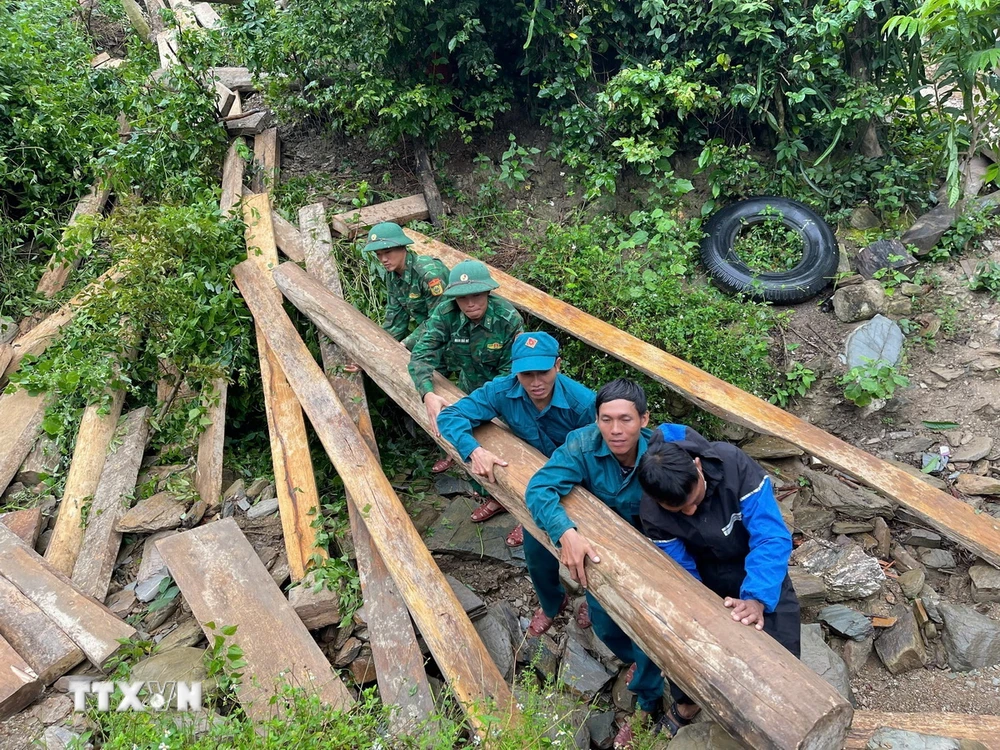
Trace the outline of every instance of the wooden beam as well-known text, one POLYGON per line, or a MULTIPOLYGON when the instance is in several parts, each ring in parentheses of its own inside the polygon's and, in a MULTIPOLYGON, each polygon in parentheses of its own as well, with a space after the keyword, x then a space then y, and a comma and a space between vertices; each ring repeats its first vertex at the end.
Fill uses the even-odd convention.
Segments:
POLYGON ((415 157, 418 177, 420 181, 432 224, 437 227, 441 226, 445 211, 436 182, 432 165, 426 146, 421 139, 415 142, 415 157))
POLYGON ((42 558, 23 544, 14 534, 0 525, 0 573, 45 613, 84 653, 95 666, 101 668, 120 648, 120 639, 129 639, 136 635, 135 629, 116 617, 105 607, 76 589, 71 581, 53 568, 42 558))
MULTIPOLYGON (((317 545, 317 530, 311 524, 318 517, 320 507, 302 410, 262 333, 258 319, 256 331, 261 373, 279 509, 292 581, 302 580, 314 554, 325 558, 325 551, 317 545)), ((277 266, 278 261, 273 229, 269 194, 253 195, 243 202, 244 220, 247 226, 246 239, 249 260, 260 269, 262 275, 270 284, 269 297, 278 305, 281 297, 270 278, 270 270, 277 266)))
POLYGON ((125 14, 139 37, 144 43, 153 45, 153 38, 150 26, 141 8, 136 0, 121 0, 125 14))
POLYGON ((280 144, 277 127, 271 127, 256 135, 254 141, 253 177, 250 188, 255 192, 268 192, 277 186, 280 169, 280 144))
POLYGON ((330 221, 334 230, 342 236, 353 239, 370 227, 382 222, 392 222, 402 225, 411 221, 425 219, 429 216, 426 202, 422 193, 408 197, 364 207, 333 216, 330 221))
POLYGON ((29 547, 34 548, 42 526, 42 513, 40 508, 34 507, 0 514, 0 523, 16 534, 29 547))
POLYGON ((208 70, 209 76, 220 81, 224 85, 231 90, 239 92, 251 92, 255 90, 255 86, 249 69, 242 67, 213 67, 208 70))
POLYGON ((29 664, 45 685, 50 684, 85 659, 83 651, 32 601, 4 577, 0 576, 0 634, 29 664))
POLYGON ((239 149, 244 143, 241 138, 237 138, 231 143, 224 160, 222 178, 222 190, 220 202, 220 209, 224 217, 231 217, 234 208, 240 200, 243 194, 243 185, 245 166, 244 158, 240 155, 239 149))
MULTIPOLYGON (((380 695, 385 704, 396 706, 390 718, 390 729, 397 735, 410 733, 434 713, 435 705, 409 613, 383 559, 373 544, 362 514, 352 495, 347 493, 347 501, 352 540, 367 614, 370 640, 380 695)), ((343 368, 349 362, 342 350, 321 333, 320 348, 325 374, 338 398, 348 411, 362 438, 378 460, 378 451, 361 373, 346 373, 343 368)), ((331 254, 332 240, 322 204, 315 204, 301 208, 299 214, 307 270, 335 295, 343 299, 343 291, 336 262, 331 254)))
MULTIPOLYGON (((508 722, 517 720, 516 704, 507 685, 392 488, 377 459, 365 443, 349 415, 282 308, 280 301, 272 296, 273 281, 264 276, 260 267, 247 261, 232 269, 237 283, 277 363, 284 372, 352 498, 367 512, 365 520, 373 542, 389 569, 441 671, 448 680, 458 703, 465 709, 474 725, 480 726, 483 708, 495 701, 496 710, 488 712, 500 718, 498 730, 502 731, 508 722)), ((316 282, 325 295, 337 299, 316 282)))
MULTIPOLYGON (((996 566, 1000 566, 1000 519, 978 513, 969 505, 933 487, 893 465, 839 439, 819 428, 725 382, 607 323, 492 267, 491 275, 501 285, 497 293, 519 308, 544 321, 567 331, 589 345, 608 353, 678 392, 700 407, 728 421, 739 423, 756 431, 781 437, 830 465, 839 469, 901 504, 939 532, 996 566)), ((450 267, 470 256, 416 232, 406 231, 416 241, 411 247, 420 254, 437 256, 450 267)))
POLYGON ((83 508, 95 495, 108 452, 125 399, 125 391, 113 391, 107 413, 102 413, 102 407, 98 404, 89 405, 83 413, 63 494, 54 526, 45 554, 46 562, 65 575, 72 575, 83 540, 85 530, 82 521, 83 508))
POLYGON ((107 595, 120 546, 122 535, 115 528, 128 509, 127 496, 135 489, 149 431, 150 408, 143 407, 128 414, 116 432, 115 447, 107 454, 89 512, 80 550, 73 568, 72 579, 79 589, 102 603, 107 595))
POLYGON ((64 288, 70 275, 78 266, 81 258, 76 256, 70 260, 56 260, 65 250, 65 246, 73 229, 78 223, 81 217, 100 215, 110 195, 110 184, 104 181, 98 181, 78 203, 72 214, 59 246, 38 284, 37 293, 50 298, 64 288))
POLYGON ((219 378, 212 381, 212 391, 205 400, 208 409, 207 418, 211 421, 199 437, 195 481, 196 488, 200 498, 211 508, 218 506, 221 501, 223 477, 223 467, 226 409, 228 390, 228 381, 224 378, 219 378))
POLYGON ((846 746, 847 750, 864 750, 875 731, 883 726, 908 731, 957 739, 978 741, 991 750, 1000 750, 1000 717, 987 715, 971 715, 952 713, 893 713, 856 711, 846 746))
MULTIPOLYGON (((563 499, 564 508, 599 555, 602 563, 588 566, 588 587, 623 629, 714 719, 750 747, 824 750, 842 745, 853 709, 834 689, 768 635, 734 622, 719 597, 687 573, 600 500, 578 487, 563 499)), ((284 295, 368 372, 369 376, 420 425, 430 432, 425 409, 407 373, 408 353, 385 332, 349 305, 329 293, 297 266, 286 262, 273 275, 284 295)), ((497 425, 488 423, 475 431, 479 444, 508 461, 508 467, 497 469, 498 483, 489 489, 524 526, 525 530, 554 550, 545 534, 537 530, 522 498, 530 477, 545 463, 545 457, 497 425)), ((453 402, 463 395, 453 384, 435 375, 435 392, 453 402)), ((454 449, 441 438, 437 441, 455 457, 454 449)))
POLYGON ((218 81, 214 81, 214 86, 216 93, 216 108, 220 117, 224 118, 229 115, 236 98, 236 93, 231 90, 218 81))
POLYGON ((0 440, 0 494, 8 487, 25 459, 30 452, 40 432, 47 402, 45 394, 30 396, 27 391, 22 389, 11 393, 0 395, 0 425, 3 425, 3 440, 0 440))
POLYGON ((232 518, 207 524, 190 531, 160 539, 155 545, 210 643, 223 627, 236 626, 236 632, 228 641, 240 645, 247 664, 237 695, 246 713, 255 721, 266 719, 282 711, 280 702, 272 707, 268 701, 281 692, 281 681, 317 694, 324 703, 345 711, 353 705, 353 699, 308 631, 284 597, 255 551, 232 518), (217 630, 205 626, 207 622, 215 622, 217 630))
MULTIPOLYGON (((304 243, 299 230, 294 224, 286 219, 272 207, 271 215, 274 234, 277 247, 285 256, 291 260, 301 263, 305 261, 304 243)), ((243 191, 243 197, 251 196, 255 192, 244 186, 243 191)))
POLYGON ((192 5, 189 0, 168 0, 169 5, 173 11, 182 30, 193 30, 198 28, 198 22, 194 11, 192 5))
POLYGON ((155 36, 166 29, 165 23, 162 17, 161 12, 167 8, 163 0, 144 0, 149 16, 149 20, 151 31, 155 42, 155 36))
POLYGON ((4 373, 13 357, 13 350, 10 344, 6 342, 0 344, 0 374, 4 373))
POLYGON ((202 27, 210 29, 221 29, 223 25, 222 20, 218 13, 206 2, 200 2, 192 4, 192 9, 198 21, 202 27))
POLYGON ((174 30, 168 30, 157 33, 155 39, 159 57, 160 69, 165 70, 178 63, 176 35, 174 30))
POLYGON ((107 271, 72 298, 58 310, 51 314, 30 330, 12 341, 13 354, 0 379, 1 386, 6 377, 16 370, 25 355, 40 355, 57 338, 61 331, 73 318, 77 308, 83 305, 97 292, 103 289, 106 284, 112 284, 124 277, 125 272, 117 265, 107 271))
POLYGON ((44 686, 34 671, 1 635, 0 637, 0 720, 7 719, 33 703, 42 693, 44 686))

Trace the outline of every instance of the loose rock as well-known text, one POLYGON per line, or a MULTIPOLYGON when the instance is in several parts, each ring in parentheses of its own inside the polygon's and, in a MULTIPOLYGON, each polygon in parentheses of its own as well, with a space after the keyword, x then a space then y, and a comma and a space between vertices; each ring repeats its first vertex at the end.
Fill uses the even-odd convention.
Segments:
POLYGON ((479 634, 488 652, 496 664, 499 671, 506 681, 511 679, 514 673, 515 659, 509 631, 492 613, 488 613, 475 622, 474 627, 479 634))
POLYGON ((926 650, 913 612, 908 608, 898 619, 894 626, 882 632, 875 642, 875 650, 889 672, 895 675, 923 667, 927 661, 926 650))
POLYGON ((637 702, 637 696, 628 689, 628 683, 626 679, 628 669, 623 669, 619 671, 612 688, 612 699, 616 707, 620 710, 631 713, 636 710, 637 702))
POLYGON ((847 667, 842 658, 827 645, 823 638, 821 626, 817 624, 807 624, 801 626, 801 661, 836 689, 845 698, 853 703, 853 699, 847 667))
POLYGON ((874 629, 868 617, 850 608, 840 604, 834 604, 823 608, 818 614, 819 619, 836 632, 848 638, 859 641, 864 640, 874 635, 874 629))
POLYGON ((889 555, 892 541, 890 532, 887 524, 884 519, 880 517, 876 517, 873 522, 873 529, 872 533, 877 542, 877 554, 880 559, 887 559, 889 555))
POLYGON ((884 311, 886 304, 886 298, 883 286, 876 280, 867 280, 861 284, 841 288, 836 291, 832 298, 835 316, 840 322, 849 323, 867 320, 884 311))
POLYGON ((519 663, 532 664, 540 677, 544 680, 556 678, 559 664, 559 650, 554 640, 547 633, 539 638, 526 638, 524 645, 517 651, 517 659, 519 663))
POLYGON ((834 602, 843 600, 864 598, 879 591, 885 576, 877 561, 864 553, 860 546, 853 544, 846 547, 838 547, 827 542, 811 539, 793 552, 792 559, 794 563, 803 567, 809 572, 822 577, 827 587, 827 600, 834 602))
POLYGON ((895 750, 973 750, 970 746, 956 739, 922 734, 890 728, 882 727, 873 734, 866 747, 870 750, 884 750, 889 747, 895 750))
POLYGON ((956 486, 959 491, 966 494, 979 496, 1000 495, 1000 479, 987 476, 981 476, 974 474, 963 474, 959 475, 956 481, 956 486))
POLYGON ((700 722, 682 727, 678 733, 669 743, 670 750, 739 750, 744 746, 732 738, 719 724, 712 722, 700 722))
POLYGON ((186 509, 185 505, 177 501, 170 492, 160 492, 140 502, 126 513, 118 523, 116 530, 123 533, 151 534, 160 531, 177 528, 181 525, 186 509))
POLYGON ((204 664, 205 649, 189 647, 178 647, 163 653, 158 653, 139 662, 132 669, 131 677, 133 681, 157 682, 161 683, 173 681, 194 682, 207 680, 207 674, 204 664))
POLYGON ((848 640, 844 646, 842 657, 848 669, 849 674, 852 678, 857 675, 867 662, 873 650, 874 642, 874 637, 868 637, 861 640, 848 640))
POLYGON ((941 203, 917 219, 901 238, 902 244, 916 246, 918 257, 928 254, 942 237, 954 223, 958 215, 958 208, 950 207, 945 203, 941 203))
POLYGON ((804 451, 799 447, 781 438, 768 435, 761 435, 742 445, 741 449, 754 459, 771 459, 795 457, 803 455, 804 451))
POLYGON ((918 568, 903 573, 896 579, 903 592, 904 596, 911 600, 918 598, 926 580, 926 575, 922 569, 918 568))
POLYGON ((919 553, 920 559, 925 566, 934 570, 954 570, 956 567, 956 562, 952 553, 942 549, 936 549, 922 548, 919 553))
POLYGON ((922 529, 910 529, 904 539, 902 543, 915 547, 936 548, 940 548, 942 543, 942 537, 938 534, 934 532, 922 529))
POLYGON ((605 669, 602 664, 588 654, 583 645, 573 638, 568 638, 559 671, 559 680, 563 683, 576 695, 586 702, 593 699, 603 688, 612 677, 605 669))
POLYGON ((969 571, 972 583, 971 589, 973 600, 977 602, 1000 602, 1000 570, 990 565, 979 563, 971 567, 969 571))
POLYGON ((587 725, 590 735, 591 745, 599 750, 609 750, 612 746, 615 734, 614 725, 615 714, 614 711, 601 711, 589 715, 587 719, 587 725))
POLYGON ((830 475, 804 468, 803 473, 812 485, 813 499, 822 506, 853 519, 871 519, 877 516, 888 518, 893 517, 893 506, 889 501, 873 492, 863 488, 854 489, 830 475))
POLYGON ((986 457, 990 454, 993 446, 993 439, 985 436, 973 437, 973 439, 953 452, 951 458, 952 462, 973 462, 986 457))
POLYGON ((885 239, 876 241, 863 248, 857 255, 854 265, 858 272, 870 280, 878 270, 884 269, 899 270, 904 272, 916 265, 918 261, 911 255, 904 244, 897 239, 885 239))
POLYGON ((942 619, 944 626, 943 641, 951 668, 956 671, 967 671, 991 666, 1000 663, 1000 624, 990 618, 980 614, 970 607, 942 602, 937 603, 936 608, 942 619))
POLYGON ((255 505, 250 508, 247 512, 247 518, 252 520, 264 517, 277 511, 279 507, 279 501, 274 497, 269 499, 262 499, 255 505))

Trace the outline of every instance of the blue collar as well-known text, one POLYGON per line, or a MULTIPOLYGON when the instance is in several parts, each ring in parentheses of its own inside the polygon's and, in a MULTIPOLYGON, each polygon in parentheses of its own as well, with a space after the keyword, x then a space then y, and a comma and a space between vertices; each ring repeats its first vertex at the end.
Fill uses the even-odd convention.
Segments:
MULTIPOLYGON (((548 406, 539 412, 540 415, 545 414, 550 408, 569 409, 570 407, 566 394, 566 390, 563 380, 564 376, 559 373, 554 384, 552 398, 548 406)), ((528 401, 534 409, 534 404, 516 376, 512 375, 515 385, 507 394, 508 398, 515 399, 522 398, 528 401)))

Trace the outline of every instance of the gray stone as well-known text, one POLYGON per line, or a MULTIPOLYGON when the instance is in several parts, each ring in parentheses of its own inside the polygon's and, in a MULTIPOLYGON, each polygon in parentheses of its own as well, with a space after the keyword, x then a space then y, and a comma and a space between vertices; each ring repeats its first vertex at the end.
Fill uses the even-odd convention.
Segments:
POLYGON ((334 666, 338 668, 342 668, 347 666, 359 656, 363 647, 363 642, 359 639, 351 636, 342 647, 338 649, 334 658, 332 661, 334 666))
POLYGON ((867 662, 873 650, 874 642, 874 637, 869 637, 861 640, 849 640, 845 643, 842 654, 842 657, 848 669, 849 674, 852 678, 857 675, 867 662))
POLYGON ((951 456, 952 462, 973 462, 986 457, 990 454, 993 446, 993 439, 986 436, 977 436, 967 443, 954 451, 951 456))
MULTIPOLYGON (((591 739, 587 719, 589 715, 587 708, 580 705, 567 696, 555 693, 550 696, 550 702, 541 710, 548 728, 543 736, 555 747, 567 747, 566 736, 572 737, 572 742, 570 746, 582 750, 590 748, 591 739)), ((515 688, 515 696, 518 696, 519 688, 515 688)))
POLYGON ((180 647, 190 647, 197 646, 202 640, 204 635, 200 625, 195 619, 191 618, 182 622, 173 630, 159 640, 157 652, 161 654, 180 647))
POLYGON ((856 328, 849 334, 845 342, 845 355, 848 368, 866 365, 866 359, 874 361, 883 360, 895 365, 901 360, 904 337, 902 331, 897 323, 881 314, 877 314, 869 320, 856 328))
POLYGON ((874 530, 874 524, 869 521, 839 521, 832 524, 831 532, 835 535, 844 535, 870 533, 874 530))
POLYGON ((470 482, 464 479, 452 476, 448 474, 442 474, 434 480, 435 493, 442 496, 465 495, 473 495, 474 489, 470 482))
POLYGON ((836 514, 832 511, 815 504, 803 502, 797 502, 794 506, 794 519, 796 527, 801 531, 813 533, 828 530, 836 520, 836 514))
POLYGON ((941 547, 942 542, 942 538, 938 533, 923 529, 915 528, 909 530, 903 541, 904 544, 916 547, 935 548, 941 547))
POLYGON ((525 636, 520 626, 518 614, 508 602, 504 601, 498 601, 488 607, 488 611, 494 615, 507 629, 516 652, 523 643, 525 636))
POLYGON ((857 272, 870 280, 878 270, 885 269, 898 270, 904 272, 915 266, 918 262, 898 239, 885 239, 875 241, 859 251, 854 263, 857 272))
POLYGON ((862 548, 855 544, 842 547, 811 538, 792 553, 792 563, 802 566, 809 572, 822 578, 827 587, 827 599, 832 602, 865 598, 879 591, 885 578, 877 560, 865 554, 862 548))
POLYGON ((63 693, 51 693, 31 709, 29 713, 46 726, 60 722, 68 716, 73 710, 73 700, 63 693))
POLYGON ((867 750, 884 750, 889 747, 895 750, 960 750, 962 744, 956 739, 928 735, 884 727, 880 727, 872 736, 866 746, 867 750))
POLYGON ((156 598, 160 585, 169 575, 164 572, 155 574, 136 584, 135 591, 135 597, 142 602, 149 602, 156 598))
POLYGON ((915 618, 911 609, 906 609, 898 618, 896 624, 882 632, 875 642, 875 650, 889 672, 895 675, 923 667, 927 661, 926 650, 915 618))
POLYGON ((888 518, 893 517, 893 506, 891 502, 871 491, 863 488, 853 488, 830 475, 804 468, 802 473, 809 481, 812 488, 813 500, 822 506, 852 519, 871 519, 877 516, 888 518))
POLYGON ((806 624, 801 626, 801 661, 837 690, 843 697, 853 703, 853 698, 848 671, 847 667, 842 658, 827 645, 823 638, 821 625, 817 624, 806 624))
POLYGON ((496 664, 499 671, 505 680, 510 680, 514 674, 515 659, 509 631, 506 626, 491 613, 487 614, 475 622, 474 627, 479 634, 485 647, 496 664))
POLYGON ((17 336, 19 329, 19 324, 10 318, 5 316, 0 316, 0 345, 5 344, 13 340, 17 336))
POLYGON ((528 637, 521 648, 517 652, 517 662, 524 664, 531 664, 540 677, 544 680, 554 680, 557 676, 560 657, 558 647, 550 635, 546 634, 538 638, 528 637))
POLYGON ((107 597, 105 603, 109 610, 118 617, 124 619, 137 599, 135 592, 130 589, 124 589, 107 597))
POLYGON ((960 379, 965 375, 964 371, 944 366, 936 365, 928 368, 929 371, 944 382, 951 382, 960 379))
POLYGON ((916 467, 903 462, 892 460, 888 460, 887 462, 905 472, 936 488, 948 492, 948 486, 945 481, 937 477, 922 472, 916 467))
POLYGON ((253 500, 259 497, 265 489, 270 483, 266 478, 258 478, 246 489, 244 494, 246 498, 253 500))
POLYGON ((823 608, 818 614, 818 618, 825 623, 834 631, 848 638, 859 641, 864 640, 874 635, 874 629, 869 618, 857 611, 840 604, 834 604, 823 608))
POLYGON ((987 476, 981 476, 974 474, 966 474, 964 473, 959 475, 956 481, 956 487, 960 492, 970 495, 983 496, 1000 495, 1000 479, 987 476))
POLYGON ((854 229, 861 230, 873 229, 879 227, 881 222, 871 209, 866 205, 860 205, 852 210, 850 217, 850 224, 854 229))
POLYGON ((910 298, 900 295, 894 295, 888 297, 886 305, 886 315, 896 319, 908 317, 913 313, 913 304, 910 298))
POLYGON ((905 245, 915 245, 918 257, 928 254, 944 234, 951 228, 958 216, 957 208, 949 206, 943 202, 920 217, 915 222, 902 236, 901 240, 905 245))
POLYGON ((592 700, 604 687, 610 680, 612 675, 606 671, 601 663, 589 655, 583 645, 573 638, 568 638, 559 671, 559 681, 566 685, 572 693, 585 701, 592 700))
POLYGON ((954 570, 956 567, 956 562, 952 553, 942 549, 922 548, 918 553, 922 563, 927 567, 934 570, 954 570))
POLYGON ((889 555, 892 543, 891 536, 888 526, 885 520, 880 517, 873 519, 873 529, 872 534, 877 542, 877 556, 881 559, 887 559, 889 555))
POLYGON ((840 322, 849 323, 867 320, 884 311, 886 304, 886 296, 883 288, 879 282, 874 280, 867 280, 861 284, 841 288, 836 291, 832 298, 835 316, 840 322))
POLYGON ((260 499, 258 503, 251 507, 247 512, 247 518, 252 520, 270 515, 278 510, 279 502, 276 498, 260 499))
POLYGON ((795 457, 805 454, 803 449, 781 438, 768 435, 761 435, 740 446, 742 450, 754 459, 771 459, 795 457))
POLYGON ((628 669, 620 669, 616 678, 612 690, 612 699, 615 706, 620 710, 630 713, 636 711, 637 701, 637 696, 628 689, 627 673, 628 669))
POLYGON ((950 667, 956 671, 967 671, 992 666, 1000 663, 1000 624, 990 618, 980 614, 970 607, 940 601, 936 608, 943 621, 944 631, 942 639, 945 647, 950 667))
POLYGON ((900 545, 894 545, 891 551, 891 555, 897 566, 897 570, 906 571, 919 570, 924 571, 924 565, 918 561, 900 545))
POLYGON ((918 568, 904 572, 898 576, 897 581, 904 595, 911 600, 918 598, 922 590, 926 580, 925 572, 922 569, 918 568))
POLYGON ((983 603, 988 602, 1000 602, 1000 570, 990 565, 983 563, 977 563, 970 568, 971 585, 972 597, 974 601, 983 603))
MULTIPOLYGON (((569 617, 564 627, 564 631, 570 639, 574 639, 581 644, 613 674, 622 667, 622 663, 611 650, 595 633, 593 627, 580 628, 575 617, 569 617)), ((578 609, 582 599, 573 601, 571 611, 575 613, 578 609)))
POLYGON ((176 500, 174 496, 168 492, 160 492, 138 503, 125 514, 117 524, 116 530, 122 533, 128 533, 151 534, 156 532, 179 527, 183 521, 182 517, 186 511, 186 506, 176 500))
POLYGON ((449 574, 445 576, 446 579, 463 608, 467 616, 474 621, 484 616, 487 612, 487 608, 484 601, 469 587, 449 574))
POLYGON ((207 679, 207 673, 203 661, 205 649, 195 648, 187 646, 180 646, 163 653, 158 653, 139 662, 132 669, 131 677, 132 681, 160 682, 182 681, 187 682, 203 681, 207 679))
POLYGON ((904 282, 899 285, 899 290, 902 295, 909 297, 918 297, 923 296, 927 293, 927 288, 910 282, 904 282))
POLYGON ((587 726, 590 733, 591 746, 600 750, 609 750, 612 746, 615 734, 614 724, 615 716, 615 711, 602 711, 589 714, 587 720, 587 726))
POLYGON ((243 479, 237 479, 226 489, 223 495, 223 501, 232 501, 234 502, 246 496, 246 491, 245 484, 243 479))
POLYGON ((54 725, 46 728, 40 740, 40 747, 44 750, 67 750, 72 747, 75 750, 92 750, 93 746, 90 742, 83 743, 81 740, 81 735, 62 725, 54 725))
POLYGON ((479 560, 488 557, 512 565, 524 567, 523 553, 516 557, 505 541, 507 536, 516 524, 516 520, 509 513, 498 514, 484 523, 472 523, 470 516, 478 504, 473 498, 466 496, 457 496, 423 536, 430 551, 446 552, 462 558, 479 560))
POLYGON ((962 197, 965 199, 973 198, 978 195, 981 190, 986 183, 986 177, 992 164, 990 160, 980 154, 976 154, 963 166, 962 173, 962 197))
POLYGON ((34 486, 55 473, 59 468, 61 461, 61 453, 55 441, 43 434, 35 443, 32 449, 18 470, 15 480, 27 486, 34 486))
POLYGON ((675 737, 669 743, 670 750, 739 750, 745 746, 736 741, 718 724, 706 721, 692 724, 682 727, 675 737))

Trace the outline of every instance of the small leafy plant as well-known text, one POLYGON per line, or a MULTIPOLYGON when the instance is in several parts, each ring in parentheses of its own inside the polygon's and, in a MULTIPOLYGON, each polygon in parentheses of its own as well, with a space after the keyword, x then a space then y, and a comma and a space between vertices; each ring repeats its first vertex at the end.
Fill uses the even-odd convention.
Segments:
POLYGON ((897 388, 909 386, 909 379, 900 373, 895 366, 885 360, 874 360, 863 357, 864 363, 851 369, 841 379, 839 383, 845 387, 845 398, 860 407, 868 406, 874 399, 888 399, 892 397, 897 388))
POLYGON ((751 223, 744 222, 744 226, 733 245, 733 251, 752 270, 763 273, 772 273, 784 271, 795 267, 803 259, 804 243, 801 234, 794 229, 784 225, 780 211, 766 209, 763 221, 751 223))
POLYGON ((224 696, 232 696, 242 679, 243 675, 242 671, 247 665, 242 648, 234 643, 227 644, 227 639, 231 638, 237 633, 237 625, 218 626, 213 620, 204 625, 213 632, 211 647, 205 652, 204 661, 208 678, 214 678, 220 694, 224 696))
POLYGON ((973 276, 969 283, 969 288, 974 291, 989 291, 996 299, 1000 300, 1000 263, 993 261, 983 261, 977 265, 973 276))
POLYGON ((816 379, 815 372, 794 360, 784 375, 784 382, 779 382, 775 389, 774 395, 768 401, 785 408, 794 396, 804 396, 816 379))

